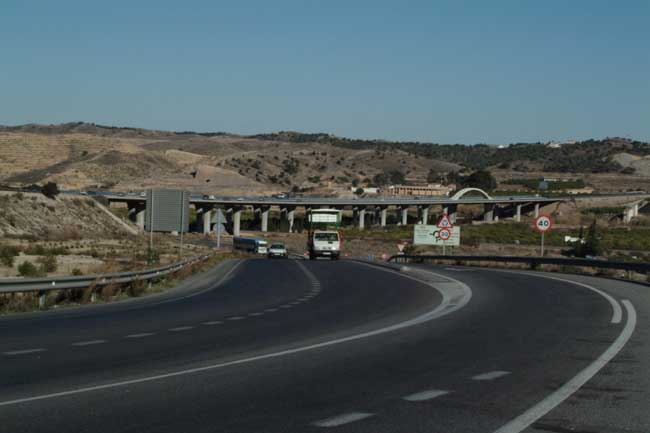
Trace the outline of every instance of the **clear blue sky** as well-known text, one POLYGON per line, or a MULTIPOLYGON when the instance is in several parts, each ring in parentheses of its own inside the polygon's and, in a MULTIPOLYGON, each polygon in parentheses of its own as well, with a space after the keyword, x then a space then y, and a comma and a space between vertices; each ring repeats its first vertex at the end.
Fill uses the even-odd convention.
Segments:
POLYGON ((3 0, 0 10, 0 124, 45 123, 80 121, 171 130, 225 131, 247 134, 283 130, 333 133, 341 136, 455 143, 494 143, 616 136, 650 140, 650 1, 381 1, 138 1, 55 1, 3 0))

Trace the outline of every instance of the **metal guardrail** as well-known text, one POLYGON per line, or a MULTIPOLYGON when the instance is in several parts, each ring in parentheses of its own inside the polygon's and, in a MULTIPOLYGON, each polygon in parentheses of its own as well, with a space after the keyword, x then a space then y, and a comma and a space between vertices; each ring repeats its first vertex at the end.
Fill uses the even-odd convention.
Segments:
MULTIPOLYGON (((16 278, 0 279, 0 294, 27 292, 39 292, 39 305, 42 309, 45 305, 45 296, 47 291, 86 288, 91 286, 100 287, 112 284, 122 284, 137 281, 147 281, 158 278, 177 271, 188 265, 206 260, 210 255, 202 255, 164 266, 139 271, 89 275, 81 276, 76 276, 33 278, 16 278)), ((95 292, 93 291, 93 301, 95 297, 95 292)))
POLYGON ((630 271, 645 274, 650 274, 650 263, 642 262, 629 262, 597 260, 577 258, 541 257, 509 256, 478 256, 456 255, 412 255, 404 254, 391 256, 388 260, 397 263, 423 263, 437 261, 450 261, 458 263, 463 262, 491 262, 514 263, 522 263, 527 264, 532 268, 536 268, 540 265, 558 265, 584 267, 588 267, 600 269, 610 269, 630 271))

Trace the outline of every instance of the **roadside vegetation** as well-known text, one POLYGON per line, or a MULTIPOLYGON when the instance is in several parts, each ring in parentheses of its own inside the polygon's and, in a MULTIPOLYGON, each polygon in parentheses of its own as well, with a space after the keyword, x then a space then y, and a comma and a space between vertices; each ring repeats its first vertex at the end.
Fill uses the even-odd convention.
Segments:
MULTIPOLYGON (((643 252, 650 252, 650 230, 643 227, 615 227, 605 228, 593 225, 580 228, 555 228, 545 234, 545 242, 546 246, 564 247, 569 251, 577 247, 573 244, 565 242, 565 236, 586 239, 589 233, 598 240, 599 248, 595 251, 574 250, 573 255, 595 255, 606 253, 611 250, 629 250, 643 252)), ((479 248, 483 244, 489 243, 502 244, 527 245, 535 246, 540 244, 540 235, 528 223, 511 223, 501 222, 496 224, 461 225, 461 245, 479 248)), ((383 229, 361 230, 357 228, 343 228, 344 238, 370 238, 397 241, 412 241, 413 233, 413 226, 388 226, 383 229)))
MULTIPOLYGON (((106 303, 163 292, 173 287, 185 279, 202 272, 226 260, 240 257, 240 255, 227 252, 212 255, 205 261, 187 266, 175 273, 166 275, 156 280, 148 281, 137 281, 127 284, 109 284, 101 287, 94 285, 84 289, 78 289, 53 291, 47 292, 46 304, 48 308, 59 308, 92 303, 106 303), (93 292, 97 293, 94 302, 92 296, 93 292)), ((5 314, 38 310, 38 298, 35 293, 29 292, 26 293, 0 294, 0 314, 5 314)), ((39 277, 40 268, 29 261, 21 265, 30 276, 39 277)))

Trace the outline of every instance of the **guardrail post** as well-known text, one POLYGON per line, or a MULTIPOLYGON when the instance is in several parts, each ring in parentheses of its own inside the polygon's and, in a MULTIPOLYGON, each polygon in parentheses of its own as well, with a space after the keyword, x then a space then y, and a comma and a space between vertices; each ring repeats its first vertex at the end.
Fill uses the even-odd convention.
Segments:
POLYGON ((46 298, 47 292, 45 291, 39 291, 38 294, 38 301, 39 309, 45 309, 46 305, 46 298))

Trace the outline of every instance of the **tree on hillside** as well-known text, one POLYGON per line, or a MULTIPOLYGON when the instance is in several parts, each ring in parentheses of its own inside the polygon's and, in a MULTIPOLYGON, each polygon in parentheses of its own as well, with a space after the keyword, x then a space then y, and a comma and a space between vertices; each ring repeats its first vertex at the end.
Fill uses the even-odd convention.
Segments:
POLYGON ((52 182, 47 182, 42 188, 42 194, 49 198, 54 199, 60 192, 56 183, 52 182))
POLYGON ((578 256, 582 257, 591 256, 597 256, 601 254, 602 250, 600 242, 600 237, 597 229, 596 220, 594 220, 587 231, 585 242, 578 247, 578 256))
POLYGON ((428 170, 427 177, 427 182, 430 183, 442 183, 444 179, 443 175, 432 168, 428 170))
POLYGON ((496 179, 495 178, 490 171, 484 170, 477 170, 472 173, 468 176, 463 178, 461 181, 462 187, 470 187, 479 188, 485 191, 491 191, 495 189, 497 185, 496 179))
POLYGON ((372 182, 374 186, 379 187, 390 184, 404 184, 405 180, 404 174, 397 170, 393 170, 387 172, 379 173, 373 177, 372 182))

